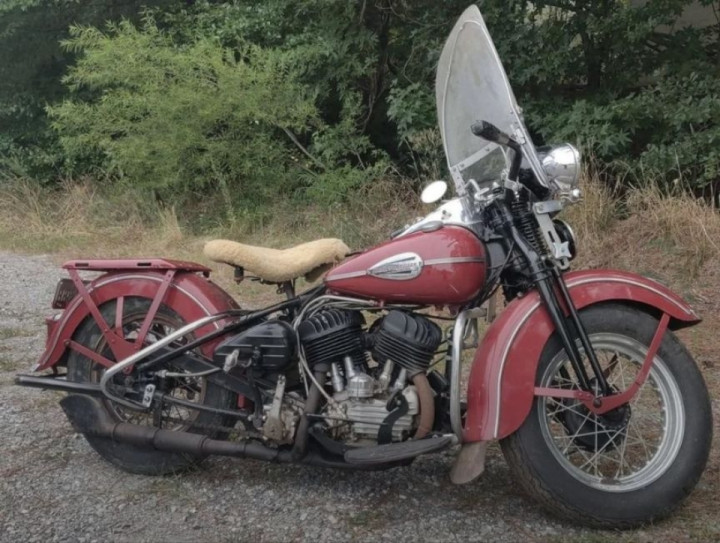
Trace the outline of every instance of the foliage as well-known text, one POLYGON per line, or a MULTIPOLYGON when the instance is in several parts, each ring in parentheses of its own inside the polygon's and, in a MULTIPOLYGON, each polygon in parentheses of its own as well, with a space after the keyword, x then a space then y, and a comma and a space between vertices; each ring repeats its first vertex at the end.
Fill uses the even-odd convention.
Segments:
POLYGON ((523 45, 552 53, 532 58, 531 49, 516 54, 517 62, 510 64, 510 75, 526 105, 529 123, 541 140, 570 140, 578 143, 616 173, 633 181, 649 177, 665 184, 680 179, 696 189, 718 182, 719 155, 716 149, 720 97, 716 90, 719 73, 717 64, 718 24, 703 28, 679 28, 674 22, 690 2, 682 0, 662 0, 634 7, 622 2, 535 2, 536 11, 532 12, 533 36, 524 36, 523 45))
POLYGON ((102 156, 101 170, 112 177, 125 180, 133 185, 155 190, 163 197, 204 188, 227 189, 262 201, 275 194, 288 183, 290 162, 301 158, 288 152, 289 141, 283 132, 304 131, 317 121, 317 113, 310 96, 297 84, 294 69, 283 53, 247 44, 233 52, 223 48, 214 40, 201 38, 187 45, 176 45, 149 17, 140 29, 127 22, 111 26, 106 33, 90 27, 73 27, 66 47, 84 54, 63 80, 77 98, 48 109, 66 154, 75 166, 83 166, 97 156, 102 156))
MULTIPOLYGON (((468 1, 382 0, 355 2, 344 0, 93 0, 7 0, 0 8, 0 168, 45 178, 84 173, 103 179, 121 179, 161 193, 162 198, 190 197, 213 186, 227 195, 228 206, 239 194, 265 201, 281 188, 317 201, 334 201, 379 176, 403 175, 418 180, 443 175, 444 163, 435 121, 434 74, 442 43, 468 1), (65 49, 57 46, 71 24, 76 28, 65 49), (48 104, 56 131, 48 130, 44 108, 48 104), (148 9, 144 23, 139 18, 144 4, 148 9)), ((655 0, 636 6, 625 0, 481 0, 480 6, 537 144, 560 140, 577 142, 609 166, 609 173, 633 180, 649 173, 666 183, 678 179, 698 189, 719 183, 720 156, 716 148, 720 102, 717 92, 720 22, 703 28, 682 28, 677 19, 692 0, 655 0)))
POLYGON ((720 154, 717 147, 720 140, 720 96, 717 89, 717 77, 711 72, 692 72, 686 75, 658 75, 654 81, 643 89, 609 102, 584 100, 577 100, 565 110, 540 117, 558 139, 575 139, 605 162, 611 164, 616 172, 628 174, 634 183, 649 178, 663 184, 683 181, 683 185, 701 189, 717 183, 719 178, 720 154))
POLYGON ((65 93, 60 79, 75 56, 61 50, 59 42, 66 37, 70 24, 102 25, 109 20, 117 20, 124 17, 136 18, 142 7, 148 5, 166 8, 180 0, 94 0, 90 2, 78 0, 3 0, 0 4, 0 169, 15 175, 19 173, 41 179, 50 179, 59 175, 63 158, 61 149, 48 125, 44 110, 46 104, 58 101, 65 93))

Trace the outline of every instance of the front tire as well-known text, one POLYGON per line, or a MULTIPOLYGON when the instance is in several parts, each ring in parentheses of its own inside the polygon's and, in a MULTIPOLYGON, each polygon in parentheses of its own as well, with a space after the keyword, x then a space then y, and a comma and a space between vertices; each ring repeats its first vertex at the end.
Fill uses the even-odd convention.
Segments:
MULTIPOLYGON (((692 357, 671 331, 664 336, 647 380, 630 403, 602 416, 594 416, 576 400, 536 397, 530 413, 520 429, 500 443, 511 470, 524 489, 550 511, 579 524, 602 528, 627 529, 667 516, 694 488, 706 464, 712 439, 711 407, 705 383, 692 357)), ((636 308, 617 304, 604 304, 581 311, 581 318, 609 382, 618 390, 623 390, 632 383, 658 325, 655 318, 636 308)), ((557 335, 553 335, 544 348, 537 372, 537 386, 576 389, 575 375, 557 335)))

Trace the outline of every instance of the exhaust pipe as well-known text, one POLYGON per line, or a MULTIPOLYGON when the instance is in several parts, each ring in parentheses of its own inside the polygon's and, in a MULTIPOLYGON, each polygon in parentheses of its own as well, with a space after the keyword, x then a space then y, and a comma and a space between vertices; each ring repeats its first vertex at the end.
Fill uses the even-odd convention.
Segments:
POLYGON ((386 469, 403 465, 417 455, 441 449, 453 442, 446 436, 440 439, 412 441, 369 448, 375 450, 405 452, 399 456, 395 454, 384 458, 375 458, 369 450, 365 451, 371 457, 369 462, 356 460, 349 463, 347 459, 329 456, 319 451, 308 450, 301 456, 294 456, 291 449, 280 450, 267 447, 259 443, 243 443, 211 439, 201 434, 143 426, 113 420, 102 407, 98 399, 80 394, 73 394, 61 399, 60 404, 76 432, 89 436, 97 437, 134 445, 143 448, 169 452, 182 453, 200 457, 212 455, 248 458, 280 463, 297 463, 330 468, 370 471, 386 469))
POLYGON ((144 426, 113 420, 101 406, 97 399, 83 395, 69 395, 59 402, 75 431, 85 435, 110 439, 117 442, 128 443, 139 447, 198 456, 216 455, 258 459, 273 462, 291 462, 290 452, 270 448, 258 443, 242 443, 211 439, 204 435, 144 426))

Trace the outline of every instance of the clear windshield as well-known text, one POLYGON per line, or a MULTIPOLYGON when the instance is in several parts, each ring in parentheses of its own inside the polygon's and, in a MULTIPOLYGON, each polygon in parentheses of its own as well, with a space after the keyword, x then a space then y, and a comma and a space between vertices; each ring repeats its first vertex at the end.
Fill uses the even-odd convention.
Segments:
POLYGON ((534 147, 522 120, 519 108, 500 60, 478 8, 473 5, 464 12, 453 29, 443 49, 438 66, 436 80, 436 95, 439 123, 449 168, 459 195, 464 194, 467 180, 474 179, 482 188, 501 178, 502 171, 510 166, 511 152, 472 134, 470 128, 473 122, 481 120, 490 122, 522 144, 525 161, 534 171, 540 183, 547 184, 534 147))

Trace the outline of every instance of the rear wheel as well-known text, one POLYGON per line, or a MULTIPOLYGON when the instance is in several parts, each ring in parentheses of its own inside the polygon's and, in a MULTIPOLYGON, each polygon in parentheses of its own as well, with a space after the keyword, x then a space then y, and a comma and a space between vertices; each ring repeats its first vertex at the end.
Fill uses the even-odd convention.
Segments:
MULTIPOLYGON (((106 438, 85 436, 90 445, 104 458, 125 471, 149 475, 160 475, 179 472, 194 467, 202 461, 201 457, 145 449, 124 443, 118 443, 106 438)), ((159 413, 150 414, 132 410, 106 399, 101 405, 114 420, 149 426, 160 425, 166 429, 199 433, 222 439, 226 434, 214 428, 227 425, 223 417, 169 404, 159 413)), ((233 394, 201 377, 175 379, 166 394, 203 405, 227 409, 232 406, 233 394)), ((134 297, 124 298, 122 328, 125 339, 132 341, 136 339, 151 304, 149 299, 134 297)), ((106 368, 72 350, 68 360, 68 379, 77 382, 99 382, 106 368)), ((161 305, 150 326, 144 344, 150 344, 180 328, 186 323, 169 307, 161 305)), ((79 328, 73 338, 77 342, 109 359, 114 360, 112 353, 94 319, 90 316, 79 328)), ((111 301, 100 307, 101 313, 110 326, 114 325, 116 301, 111 301)), ((177 346, 191 340, 189 335, 178 341, 177 346)), ((178 372, 183 370, 169 366, 170 371, 178 372)))
MULTIPOLYGON (((544 397, 536 397, 530 414, 519 430, 502 441, 502 448, 511 469, 523 487, 550 511, 582 524, 606 528, 628 528, 666 516, 690 493, 703 471, 709 452, 712 431, 711 408, 704 381, 692 357, 672 333, 667 331, 655 358, 651 371, 643 386, 629 403, 603 415, 595 416, 576 400, 544 397)), ((608 381, 617 390, 625 390, 636 378, 658 324, 655 318, 634 308, 615 304, 591 307, 580 314, 608 381)), ((544 349, 537 373, 538 386, 578 390, 574 372, 558 338, 553 335, 544 349)))

